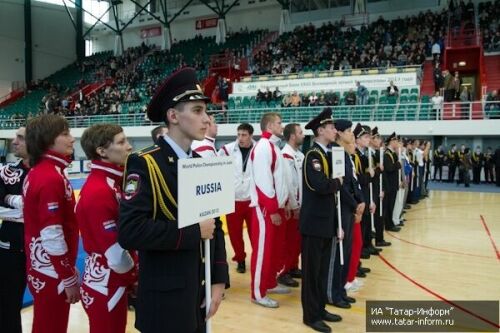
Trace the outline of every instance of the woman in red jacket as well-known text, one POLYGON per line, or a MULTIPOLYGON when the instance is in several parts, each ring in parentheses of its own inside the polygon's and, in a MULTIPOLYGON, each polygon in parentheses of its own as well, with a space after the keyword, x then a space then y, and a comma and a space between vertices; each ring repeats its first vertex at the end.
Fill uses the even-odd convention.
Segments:
POLYGON ((67 329, 70 304, 78 302, 79 294, 78 276, 75 266, 78 242, 78 228, 74 213, 75 200, 72 188, 63 171, 71 162, 74 140, 69 131, 68 123, 64 118, 54 115, 43 115, 30 120, 26 128, 26 142, 32 168, 27 176, 23 187, 24 199, 25 249, 27 260, 27 277, 28 285, 34 299, 33 333, 65 333, 67 329))
POLYGON ((123 174, 123 166, 129 153, 132 149, 121 127, 117 125, 107 124, 97 124, 85 130, 81 139, 81 145, 88 159, 92 160, 90 174, 80 193, 80 198, 76 206, 76 214, 83 242, 84 248, 88 255, 85 262, 85 271, 81 288, 81 300, 89 317, 90 327, 90 333, 125 333, 127 317, 127 293, 137 280, 136 267, 133 257, 117 243, 117 225, 119 210, 119 202, 122 191, 121 187, 123 174))

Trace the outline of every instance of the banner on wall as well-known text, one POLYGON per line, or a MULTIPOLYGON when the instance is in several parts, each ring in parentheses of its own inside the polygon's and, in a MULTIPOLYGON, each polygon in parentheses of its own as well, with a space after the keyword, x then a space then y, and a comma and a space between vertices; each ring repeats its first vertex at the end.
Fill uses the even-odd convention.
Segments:
POLYGON ((196 30, 201 30, 206 29, 213 28, 217 27, 218 19, 217 17, 212 17, 208 18, 198 19, 196 21, 196 30))
POLYGON ((356 90, 356 81, 358 81, 363 85, 369 89, 384 89, 388 87, 391 80, 400 89, 403 87, 411 87, 418 86, 417 73, 395 73, 393 74, 365 75, 359 75, 335 77, 314 78, 285 80, 274 80, 251 82, 238 82, 233 84, 233 95, 254 95, 259 88, 263 91, 268 87, 273 91, 277 86, 282 93, 287 93, 295 91, 300 92, 327 91, 343 91, 351 89, 356 90))
POLYGON ((142 39, 150 38, 153 37, 160 36, 162 35, 162 31, 161 27, 158 26, 158 27, 145 28, 140 30, 140 35, 142 39))

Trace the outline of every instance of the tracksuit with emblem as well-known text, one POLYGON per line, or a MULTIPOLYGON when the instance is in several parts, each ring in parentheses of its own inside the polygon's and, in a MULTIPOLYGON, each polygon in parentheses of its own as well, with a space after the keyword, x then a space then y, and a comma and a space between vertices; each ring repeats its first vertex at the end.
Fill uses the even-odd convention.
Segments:
POLYGON ((246 222, 248 234, 251 235, 251 223, 252 209, 250 206, 250 188, 251 180, 250 169, 247 167, 251 149, 255 143, 255 141, 250 148, 241 148, 237 140, 221 147, 218 153, 219 156, 234 156, 235 184, 235 212, 226 215, 227 225, 230 240, 235 253, 232 260, 236 262, 241 262, 245 260, 246 256, 243 235, 243 223, 246 222))
POLYGON ((85 310, 89 317, 90 333, 124 333, 127 320, 127 293, 137 280, 135 260, 135 254, 124 250, 117 242, 117 224, 119 216, 119 202, 121 198, 121 186, 123 174, 123 168, 101 161, 92 161, 90 174, 80 193, 80 197, 75 210, 82 238, 84 248, 88 256, 85 261, 85 270, 81 287, 81 300, 85 310))
MULTIPOLYGON (((0 272, 0 329, 2 332, 19 333, 22 331, 20 313, 22 306, 23 295, 26 287, 26 262, 24 250, 24 232, 23 221, 22 217, 18 219, 12 219, 4 218, 0 226, 0 264, 3 268, 0 272)), ((28 172, 28 169, 20 159, 18 162, 6 165, 0 168, 0 205, 7 208, 22 209, 23 204, 22 191, 22 186, 28 172)))
POLYGON ((27 275, 28 285, 34 300, 33 333, 65 333, 67 329, 70 304, 66 302, 65 288, 78 285, 78 276, 75 266, 78 243, 78 228, 74 212, 75 200, 72 187, 64 174, 64 169, 72 162, 68 157, 49 151, 43 157, 41 161, 32 168, 25 181, 24 190, 25 248, 27 260, 27 275))
POLYGON ((251 262, 251 298, 258 300, 264 298, 268 290, 277 287, 277 275, 281 267, 283 255, 285 231, 284 224, 276 225, 271 222, 271 214, 280 214, 282 222, 285 222, 284 209, 290 195, 289 182, 285 168, 283 157, 277 145, 279 139, 275 136, 268 132, 263 132, 261 138, 254 147, 250 154, 249 167, 252 173, 251 194, 251 205, 252 209, 251 228, 252 257, 251 262))

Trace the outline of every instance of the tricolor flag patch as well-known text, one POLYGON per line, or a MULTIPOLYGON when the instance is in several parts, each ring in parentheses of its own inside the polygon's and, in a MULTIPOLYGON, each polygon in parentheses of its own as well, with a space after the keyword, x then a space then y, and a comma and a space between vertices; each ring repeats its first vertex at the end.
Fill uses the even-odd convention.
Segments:
POLYGON ((58 202, 49 202, 47 205, 49 213, 50 212, 54 212, 58 210, 59 208, 58 202))
POLYGON ((111 220, 103 222, 103 227, 105 230, 106 231, 115 231, 117 230, 117 226, 115 220, 111 220))

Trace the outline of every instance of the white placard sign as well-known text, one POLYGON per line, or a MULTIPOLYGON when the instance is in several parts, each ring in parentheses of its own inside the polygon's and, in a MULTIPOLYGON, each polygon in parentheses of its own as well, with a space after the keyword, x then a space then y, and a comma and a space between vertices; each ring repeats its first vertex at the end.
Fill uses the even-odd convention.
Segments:
POLYGON ((221 216, 225 214, 234 212, 234 161, 233 157, 215 157, 213 158, 204 158, 182 159, 178 161, 178 226, 181 228, 195 224, 207 219, 221 216))
POLYGON ((332 152, 332 178, 337 178, 344 177, 345 175, 345 157, 344 148, 342 147, 333 147, 331 148, 332 152))
POLYGON ((81 172, 81 161, 77 160, 78 161, 72 161, 66 169, 68 170, 68 174, 76 174, 81 172))
POLYGON ((403 88, 418 87, 417 72, 411 73, 399 73, 389 74, 367 75, 335 76, 323 78, 307 78, 288 80, 275 80, 248 82, 237 82, 233 84, 233 96, 244 95, 255 95, 258 89, 264 91, 268 87, 274 90, 277 86, 282 93, 290 93, 294 91, 300 92, 323 91, 345 91, 351 89, 356 90, 356 81, 360 81, 362 85, 369 89, 384 89, 388 87, 391 80, 399 89, 403 88))

